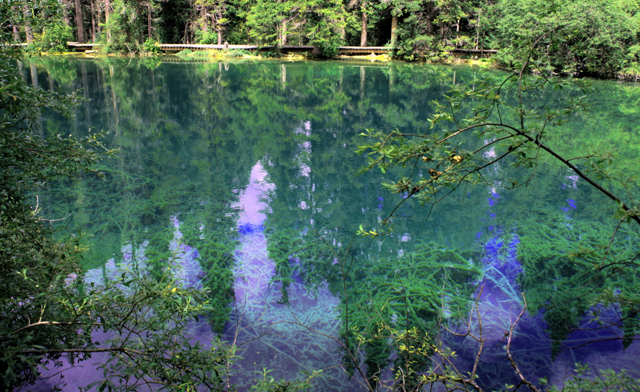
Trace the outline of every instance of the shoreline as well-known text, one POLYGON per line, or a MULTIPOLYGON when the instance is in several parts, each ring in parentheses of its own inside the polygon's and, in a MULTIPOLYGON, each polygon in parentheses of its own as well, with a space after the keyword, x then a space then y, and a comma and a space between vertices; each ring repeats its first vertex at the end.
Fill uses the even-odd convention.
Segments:
MULTIPOLYGON (((77 52, 44 52, 36 54, 24 53, 27 57, 32 56, 72 56, 93 59, 120 57, 125 58, 170 58, 179 59, 186 63, 191 61, 205 63, 210 62, 255 61, 288 61, 292 62, 303 61, 347 61, 383 64, 393 62, 425 64, 438 64, 454 66, 458 65, 477 66, 488 69, 492 69, 510 72, 514 72, 513 70, 503 67, 490 57, 482 57, 470 55, 464 56, 451 55, 449 60, 445 59, 434 61, 408 61, 394 58, 386 54, 377 55, 373 54, 367 55, 340 55, 330 58, 323 58, 310 54, 290 53, 286 54, 278 53, 274 56, 257 54, 240 53, 234 49, 229 50, 198 50, 179 55, 183 52, 155 54, 151 53, 121 54, 110 53, 106 54, 92 50, 77 52), (203 53, 203 55, 190 55, 193 53, 203 53)), ((621 72, 612 77, 585 76, 580 78, 614 81, 637 84, 640 82, 640 74, 633 74, 621 72)), ((554 75, 562 77, 578 78, 571 75, 554 75)))

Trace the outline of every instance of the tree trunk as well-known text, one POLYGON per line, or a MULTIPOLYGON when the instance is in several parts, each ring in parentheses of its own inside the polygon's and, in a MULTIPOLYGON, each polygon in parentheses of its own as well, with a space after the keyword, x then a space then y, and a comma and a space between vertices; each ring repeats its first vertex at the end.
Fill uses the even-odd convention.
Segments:
POLYGON ((152 37, 152 13, 151 0, 149 0, 148 3, 148 16, 147 20, 148 26, 148 38, 151 39, 152 37))
POLYGON ((287 37, 287 26, 286 21, 283 21, 282 24, 281 44, 281 46, 282 46, 286 45, 287 37))
POLYGON ((482 11, 481 10, 478 12, 478 16, 476 30, 477 34, 476 35, 475 49, 478 50, 479 41, 480 27, 481 15, 482 11))
MULTIPOLYGON (((15 42, 20 43, 21 41, 21 39, 18 25, 17 25, 14 23, 13 22, 12 28, 14 40, 15 42)), ((18 11, 17 6, 14 5, 11 7, 14 15, 16 15, 18 11)))
POLYGON ((218 45, 222 45, 222 30, 220 26, 218 26, 217 30, 218 40, 217 38, 217 43, 218 45))
POLYGON ((392 15, 391 28, 391 44, 394 48, 395 47, 397 42, 397 30, 398 18, 396 15, 392 15))
POLYGON ((18 26, 14 24, 13 27, 13 34, 14 42, 19 43, 20 43, 20 35, 19 31, 18 26))
POLYGON ((69 8, 68 3, 66 0, 62 0, 64 1, 61 1, 63 17, 65 25, 68 26, 72 25, 69 17, 68 8, 69 8))
POLYGON ((426 18, 426 22, 427 24, 426 29, 427 35, 432 36, 435 32, 435 28, 433 22, 435 20, 436 14, 436 10, 434 5, 433 2, 429 2, 427 6, 426 18))
POLYGON ((83 18, 81 0, 75 0, 76 21, 77 33, 77 38, 79 43, 84 43, 85 41, 83 25, 83 18))
POLYGON ((110 0, 105 0, 105 25, 106 29, 107 43, 111 43, 111 38, 110 29, 108 23, 109 23, 110 11, 110 0))
POLYGON ((23 13, 25 20, 25 31, 26 35, 27 43, 32 43, 34 39, 31 24, 31 18, 32 16, 31 11, 29 8, 28 3, 24 2, 26 3, 23 6, 23 13))
POLYGON ((366 3, 364 3, 362 7, 361 28, 361 41, 360 46, 362 47, 366 47, 367 45, 367 14, 365 10, 365 7, 366 3))
POLYGON ((341 15, 342 15, 339 20, 340 22, 339 35, 341 39, 341 44, 344 44, 346 40, 346 25, 345 16, 347 13, 344 4, 342 4, 341 7, 341 15))
POLYGON ((96 8, 94 2, 94 0, 90 0, 91 13, 92 31, 92 42, 96 42, 96 8))

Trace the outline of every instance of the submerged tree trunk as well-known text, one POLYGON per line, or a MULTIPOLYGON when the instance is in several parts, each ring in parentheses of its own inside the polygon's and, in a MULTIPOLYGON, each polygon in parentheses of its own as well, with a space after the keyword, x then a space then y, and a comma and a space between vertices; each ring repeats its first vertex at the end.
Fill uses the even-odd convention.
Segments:
POLYGON ((26 35, 27 43, 32 43, 34 39, 31 24, 31 18, 32 16, 31 11, 29 8, 28 3, 24 2, 26 3, 23 6, 23 13, 25 20, 25 31, 26 35))
POLYGON ((286 87, 287 77, 287 71, 286 66, 285 64, 281 64, 281 84, 283 91, 286 87))
POLYGON ((80 63, 83 95, 85 99, 84 101, 85 111, 85 120, 89 126, 91 123, 90 100, 89 97, 89 82, 86 64, 86 62, 82 61, 80 63))
POLYGON ((388 96, 391 98, 393 95, 394 86, 395 82, 395 71, 393 67, 390 67, 389 70, 389 75, 388 92, 388 96))
POLYGON ((364 67, 362 65, 360 68, 360 96, 361 100, 364 99, 365 93, 365 88, 366 72, 364 67))
POLYGON ((30 66, 31 80, 33 87, 37 88, 35 89, 39 88, 38 77, 37 68, 35 64, 36 63, 30 62, 30 66))
POLYGON ((392 15, 391 28, 391 44, 394 48, 395 47, 397 42, 397 30, 398 18, 396 15, 392 15))
POLYGON ((76 21, 77 33, 77 38, 79 43, 84 43, 85 41, 83 25, 83 18, 81 0, 75 0, 76 21))
POLYGON ((362 7, 361 26, 361 39, 360 46, 362 47, 366 47, 367 45, 367 19, 368 17, 365 8, 366 3, 363 3, 362 7))

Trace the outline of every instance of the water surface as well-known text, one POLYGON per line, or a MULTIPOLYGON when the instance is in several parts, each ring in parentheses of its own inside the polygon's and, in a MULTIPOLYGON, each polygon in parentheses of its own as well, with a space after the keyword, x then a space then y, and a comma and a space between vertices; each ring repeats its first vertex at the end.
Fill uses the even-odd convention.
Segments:
MULTIPOLYGON (((640 349, 635 339, 639 316, 620 302, 600 304, 602 287, 574 277, 589 273, 588 256, 575 256, 580 250, 605 248, 616 227, 613 204, 571 172, 543 156, 531 186, 509 190, 505 180, 513 173, 508 160, 485 171, 486 183, 460 189, 433 208, 408 201, 396 213, 392 234, 372 240, 354 235, 360 226, 374 230, 404 197, 384 190, 382 183, 394 181, 402 172, 356 174, 367 159, 354 153, 365 129, 426 133, 435 103, 454 85, 485 71, 477 68, 403 63, 279 62, 185 63, 159 59, 100 59, 48 58, 23 64, 25 79, 44 88, 67 92, 80 89, 85 99, 70 122, 47 113, 42 114, 43 134, 107 131, 106 145, 121 148, 119 155, 100 164, 106 180, 83 176, 51 185, 40 201, 48 218, 71 216, 59 223, 59 235, 81 231, 91 234, 84 266, 90 277, 104 279, 121 264, 139 260, 154 247, 180 249, 185 284, 208 288, 217 310, 193 327, 193 336, 205 342, 216 332, 240 346, 234 381, 240 389, 247 389, 266 367, 275 378, 295 379, 302 371, 325 370, 314 385, 317 390, 363 390, 364 377, 383 388, 410 359, 391 341, 414 329, 423 335, 430 357, 413 358, 422 372, 442 361, 432 348, 456 350, 455 366, 462 372, 471 370, 478 348, 477 340, 454 335, 483 331, 484 349, 478 368, 478 383, 487 391, 519 382, 506 359, 504 335, 525 306, 520 293, 525 291, 529 309, 517 323, 511 350, 523 374, 536 383, 542 377, 559 386, 579 362, 600 369, 625 369, 638 377, 640 349)), ((640 144, 639 88, 610 82, 596 82, 591 115, 577 114, 564 127, 554 130, 553 147, 573 156, 611 149, 619 155, 613 173, 625 178, 638 173, 637 157, 640 144)), ((610 251, 622 258, 639 251, 637 228, 624 225, 610 251)), ((633 262, 616 282, 618 297, 638 291, 637 267, 633 262)), ((541 107, 559 104, 575 90, 542 94, 532 103, 541 107)), ((85 368, 81 376, 74 368, 67 372, 68 389, 100 375, 85 368)))

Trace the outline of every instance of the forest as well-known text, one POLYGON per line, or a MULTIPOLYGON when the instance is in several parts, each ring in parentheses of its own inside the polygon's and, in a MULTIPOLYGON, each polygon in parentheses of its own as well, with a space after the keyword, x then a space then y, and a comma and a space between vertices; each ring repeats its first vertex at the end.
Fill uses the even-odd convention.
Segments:
POLYGON ((64 51, 67 41, 101 43, 101 50, 106 53, 137 53, 152 49, 154 43, 250 44, 255 45, 316 45, 325 57, 333 57, 338 46, 390 46, 394 57, 406 60, 447 60, 451 49, 497 49, 496 61, 507 68, 514 67, 524 48, 537 47, 533 57, 539 67, 564 75, 636 78, 640 71, 640 5, 637 0, 559 0, 551 2, 539 0, 204 0, 34 0, 2 2, 3 32, 11 41, 32 44, 35 52, 55 50, 64 51))

